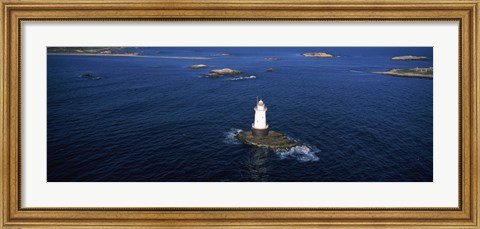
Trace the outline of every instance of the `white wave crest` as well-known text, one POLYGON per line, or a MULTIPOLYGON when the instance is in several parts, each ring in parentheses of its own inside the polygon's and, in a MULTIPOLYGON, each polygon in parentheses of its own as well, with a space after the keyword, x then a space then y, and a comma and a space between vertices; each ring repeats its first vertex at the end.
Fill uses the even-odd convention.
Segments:
POLYGON ((350 72, 357 73, 363 73, 363 71, 355 70, 349 70, 350 72))
POLYGON ((246 76, 233 78, 229 79, 231 80, 239 80, 250 79, 254 79, 257 77, 253 75, 250 76, 246 76))
POLYGON ((277 155, 282 159, 286 159, 290 158, 295 159, 299 161, 304 162, 319 161, 319 157, 315 154, 321 151, 315 147, 305 146, 307 145, 302 145, 300 146, 293 147, 287 150, 276 150, 277 155))
POLYGON ((224 139, 224 143, 231 144, 240 144, 242 143, 238 141, 236 137, 237 134, 243 131, 244 130, 232 128, 230 130, 224 133, 225 138, 224 139))

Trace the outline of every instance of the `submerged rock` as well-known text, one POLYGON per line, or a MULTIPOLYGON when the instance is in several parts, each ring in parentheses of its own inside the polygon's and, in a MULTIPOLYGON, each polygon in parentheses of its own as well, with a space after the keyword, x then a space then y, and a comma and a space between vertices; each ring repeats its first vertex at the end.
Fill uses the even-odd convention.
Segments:
POLYGON ((280 58, 273 57, 271 58, 264 58, 265 60, 276 61, 280 60, 280 58))
POLYGON ((304 53, 303 56, 309 57, 326 58, 333 58, 334 56, 334 55, 323 52, 311 52, 309 53, 304 53))
POLYGON ((193 65, 189 66, 189 68, 194 69, 196 69, 207 68, 208 66, 204 64, 196 64, 198 65, 193 65))
POLYGON ((237 75, 242 73, 244 72, 228 68, 224 68, 222 69, 217 69, 211 70, 207 77, 213 78, 225 75, 237 75))
POLYGON ((85 73, 83 74, 82 74, 79 76, 86 79, 97 80, 101 79, 101 77, 96 75, 92 73, 85 73))
POLYGON ((245 144, 259 147, 275 149, 289 149, 296 146, 301 145, 296 142, 287 138, 286 136, 280 133, 270 130, 267 136, 263 137, 254 137, 251 131, 244 131, 237 133, 236 137, 239 141, 245 144))

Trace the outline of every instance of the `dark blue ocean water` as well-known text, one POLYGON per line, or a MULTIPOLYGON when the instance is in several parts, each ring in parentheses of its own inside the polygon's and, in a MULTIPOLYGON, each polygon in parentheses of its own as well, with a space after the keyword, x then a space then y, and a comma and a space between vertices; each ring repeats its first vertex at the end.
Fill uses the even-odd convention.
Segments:
POLYGON ((212 59, 177 59, 142 57, 48 55, 48 182, 93 181, 97 182, 136 181, 162 182, 167 181, 305 181, 328 182, 352 181, 371 182, 431 182, 433 178, 433 80, 370 74, 370 72, 399 68, 432 67, 432 59, 419 61, 392 61, 391 57, 399 55, 423 55, 432 57, 433 48, 419 48, 351 48, 313 47, 291 48, 236 48, 220 47, 210 48, 194 47, 190 48, 129 48, 146 56, 171 57, 208 57, 212 59), (257 95, 263 99, 268 107, 267 118, 270 128, 302 143, 299 147, 281 151, 266 150, 241 144, 233 137, 238 131, 251 129, 257 95), (235 77, 206 78, 200 77, 213 69, 226 67, 241 70, 246 73, 235 77), (300 54, 312 51, 324 51, 340 56, 332 59, 309 58, 300 54), (192 64, 206 64, 211 67, 204 69, 189 69, 192 64), (79 77, 87 72, 100 79, 79 77), (264 60, 269 57, 282 58, 278 61, 264 60), (243 79, 238 77, 252 75, 257 78, 243 79), (275 72, 265 72, 272 67, 275 72), (222 57, 221 53, 233 53, 222 57))

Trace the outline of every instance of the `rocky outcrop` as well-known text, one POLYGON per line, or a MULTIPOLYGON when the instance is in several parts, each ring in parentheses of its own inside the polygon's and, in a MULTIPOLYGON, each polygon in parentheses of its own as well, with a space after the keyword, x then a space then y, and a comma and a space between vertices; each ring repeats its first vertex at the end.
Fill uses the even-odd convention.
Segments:
POLYGON ((284 135, 280 133, 270 130, 267 136, 263 137, 254 137, 251 131, 244 131, 237 133, 236 137, 239 141, 245 144, 264 148, 277 149, 288 149, 300 145, 294 141, 289 139, 284 135))
POLYGON ((83 73, 85 74, 81 74, 80 77, 83 78, 93 80, 97 80, 101 79, 101 77, 93 73, 83 73))
POLYGON ((428 59, 428 57, 422 56, 416 56, 409 55, 405 56, 398 56, 390 58, 393 60, 424 60, 428 59))
POLYGON ((244 72, 228 68, 225 68, 221 69, 217 69, 211 70, 209 74, 207 74, 207 77, 212 78, 219 77, 225 75, 237 75, 242 73, 244 72))
POLYGON ((395 76, 404 77, 423 78, 433 79, 433 68, 415 68, 411 69, 392 69, 387 71, 381 72, 371 72, 374 74, 381 74, 395 76))
POLYGON ((309 53, 305 53, 302 55, 308 57, 325 58, 331 58, 335 57, 334 55, 323 52, 310 52, 309 53))

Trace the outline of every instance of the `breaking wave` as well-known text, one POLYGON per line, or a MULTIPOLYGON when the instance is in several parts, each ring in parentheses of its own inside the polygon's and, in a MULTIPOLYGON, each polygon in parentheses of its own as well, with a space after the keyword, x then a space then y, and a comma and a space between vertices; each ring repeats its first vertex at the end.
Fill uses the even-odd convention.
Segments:
POLYGON ((240 77, 231 78, 230 80, 239 80, 250 79, 254 79, 257 77, 253 75, 250 76, 246 76, 240 77))
MULTIPOLYGON (((301 145, 299 146, 293 147, 289 149, 278 149, 273 151, 278 155, 280 159, 294 159, 303 162, 309 162, 318 161, 319 157, 315 154, 322 152, 314 146, 301 145)), ((244 130, 232 128, 230 130, 224 133, 224 143, 229 144, 235 144, 233 145, 243 144, 235 136, 244 130)), ((298 142, 298 140, 288 137, 291 140, 298 142)))
POLYGON ((281 159, 295 159, 299 161, 304 162, 319 161, 319 157, 315 154, 321 151, 315 147, 305 146, 307 145, 302 145, 300 146, 293 147, 287 150, 277 150, 275 151, 280 158, 281 159))
POLYGON ((239 133, 243 131, 240 129, 231 128, 230 130, 224 133, 225 138, 224 139, 224 143, 231 144, 240 144, 242 143, 238 141, 235 136, 239 133))
POLYGON ((355 70, 349 70, 350 72, 355 73, 363 73, 363 71, 355 70))

